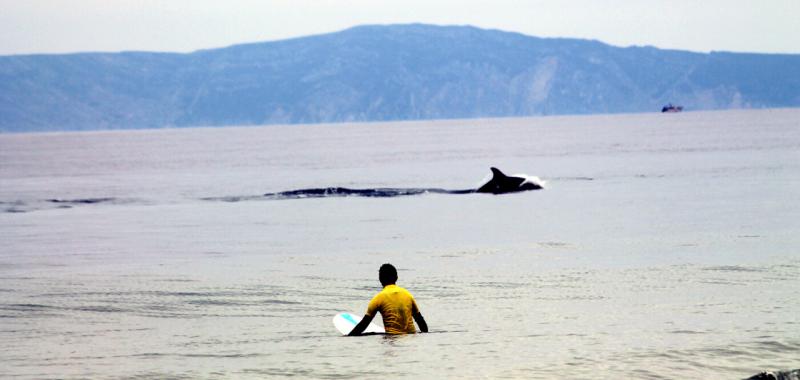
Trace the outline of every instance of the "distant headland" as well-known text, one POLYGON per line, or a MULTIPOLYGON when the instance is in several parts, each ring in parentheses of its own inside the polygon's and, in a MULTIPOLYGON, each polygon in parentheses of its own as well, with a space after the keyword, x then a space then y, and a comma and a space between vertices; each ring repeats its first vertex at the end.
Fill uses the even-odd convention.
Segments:
POLYGON ((643 47, 616 47, 592 40, 545 38, 465 26, 406 25, 362 26, 328 34, 185 53, 138 52, 0 56, 0 132, 114 129, 405 120, 637 112, 657 112, 670 101, 688 110, 789 107, 800 107, 800 54, 699 53, 643 47))

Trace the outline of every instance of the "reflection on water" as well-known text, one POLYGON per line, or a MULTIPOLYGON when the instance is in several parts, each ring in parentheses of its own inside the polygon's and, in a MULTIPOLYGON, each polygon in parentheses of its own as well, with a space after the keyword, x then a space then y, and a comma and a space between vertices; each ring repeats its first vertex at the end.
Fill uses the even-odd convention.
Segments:
POLYGON ((234 377, 389 378, 615 378, 744 378, 765 370, 796 368, 800 342, 800 251, 800 206, 798 110, 685 113, 669 119, 646 115, 498 120, 494 123, 450 121, 387 125, 309 126, 0 136, 0 238, 5 246, 0 253, 0 378, 229 378, 234 377), (481 176, 490 164, 548 178, 548 191, 492 196, 347 197, 310 199, 299 202, 209 202, 201 198, 319 188, 333 184, 356 188, 458 188, 481 176), (433 333, 394 337, 340 337, 329 321, 339 311, 362 313, 379 287, 376 270, 386 261, 399 267, 399 283, 414 294, 433 333))

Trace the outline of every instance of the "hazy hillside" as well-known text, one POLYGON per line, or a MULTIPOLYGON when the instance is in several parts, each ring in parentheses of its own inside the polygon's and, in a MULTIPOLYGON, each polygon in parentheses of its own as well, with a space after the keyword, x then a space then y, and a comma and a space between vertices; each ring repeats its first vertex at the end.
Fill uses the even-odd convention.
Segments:
POLYGON ((185 54, 139 52, 9 56, 0 57, 0 131, 132 128, 174 126, 297 123, 621 112, 656 112, 669 101, 693 109, 800 106, 800 55, 778 55, 719 53, 703 54, 643 47, 620 48, 593 41, 570 39, 543 39, 512 33, 466 27, 444 27, 424 25, 362 26, 336 33, 281 41, 240 45, 185 54))

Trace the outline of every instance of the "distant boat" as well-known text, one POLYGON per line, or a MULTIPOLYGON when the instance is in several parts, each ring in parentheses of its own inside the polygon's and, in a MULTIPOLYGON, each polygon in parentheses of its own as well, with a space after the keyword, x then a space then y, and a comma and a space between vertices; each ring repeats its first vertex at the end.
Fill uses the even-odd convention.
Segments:
POLYGON ((661 112, 664 113, 671 113, 680 112, 683 110, 683 106, 675 106, 670 103, 664 106, 663 105, 661 112))

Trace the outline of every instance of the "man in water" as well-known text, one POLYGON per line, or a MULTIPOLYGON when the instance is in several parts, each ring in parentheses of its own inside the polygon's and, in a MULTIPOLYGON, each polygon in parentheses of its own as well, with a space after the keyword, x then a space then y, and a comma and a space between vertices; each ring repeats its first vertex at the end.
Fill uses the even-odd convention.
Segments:
POLYGON ((386 334, 412 334, 416 332, 414 325, 415 320, 422 332, 428 332, 428 327, 412 295, 406 290, 395 284, 398 277, 395 267, 390 264, 383 264, 379 270, 379 279, 384 288, 370 301, 365 315, 360 322, 348 335, 353 336, 361 335, 368 326, 377 312, 381 313, 386 334))

